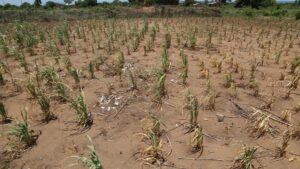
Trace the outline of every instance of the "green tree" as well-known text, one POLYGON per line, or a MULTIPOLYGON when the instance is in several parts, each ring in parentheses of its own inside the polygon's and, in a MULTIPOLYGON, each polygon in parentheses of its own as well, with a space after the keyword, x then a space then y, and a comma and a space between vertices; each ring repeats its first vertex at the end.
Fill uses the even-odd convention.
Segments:
POLYGON ((35 0, 34 2, 34 6, 35 8, 39 8, 40 7, 42 3, 41 0, 35 0))
POLYGON ((9 9, 16 9, 17 7, 17 6, 9 4, 11 3, 6 3, 3 7, 4 10, 9 9))
POLYGON ((21 4, 20 8, 25 9, 27 9, 31 7, 31 4, 27 2, 25 2, 21 4))
POLYGON ((239 7, 250 6, 253 8, 266 7, 272 6, 276 4, 276 1, 274 0, 236 0, 235 5, 235 7, 239 7))
POLYGON ((185 0, 184 3, 185 6, 189 6, 194 4, 195 2, 195 0, 185 0))
POLYGON ((144 5, 149 6, 150 5, 154 5, 156 2, 156 0, 144 0, 144 5))
POLYGON ((75 1, 73 0, 64 0, 64 3, 67 4, 71 4, 75 1))
POLYGON ((55 2, 51 1, 47 1, 46 5, 45 3, 45 8, 48 9, 53 9, 57 4, 55 2))
POLYGON ((179 0, 156 0, 156 4, 165 5, 178 5, 179 4, 179 0))
POLYGON ((179 0, 128 0, 128 2, 134 4, 149 5, 157 4, 160 5, 177 5, 179 4, 179 0))
POLYGON ((76 2, 75 5, 79 7, 83 7, 96 6, 97 4, 97 0, 80 0, 76 2))
POLYGON ((295 15, 296 20, 300 20, 300 11, 298 11, 295 15))

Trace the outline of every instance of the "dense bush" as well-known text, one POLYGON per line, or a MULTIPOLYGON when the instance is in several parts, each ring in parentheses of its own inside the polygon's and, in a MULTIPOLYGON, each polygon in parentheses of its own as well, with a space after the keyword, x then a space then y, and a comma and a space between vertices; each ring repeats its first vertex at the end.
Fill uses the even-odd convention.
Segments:
POLYGON ((64 3, 67 4, 71 4, 75 1, 73 0, 64 0, 64 3))
POLYGON ((284 16, 289 12, 287 10, 283 9, 284 10, 278 9, 280 10, 273 10, 271 14, 273 16, 280 17, 284 16))
POLYGON ((9 4, 10 3, 8 3, 4 5, 3 8, 3 9, 7 10, 5 9, 14 9, 19 8, 17 6, 9 4))
POLYGON ((300 20, 300 11, 299 11, 295 14, 296 20, 300 20))
POLYGON ((83 1, 76 1, 75 6, 82 7, 96 6, 97 4, 97 0, 85 0, 83 1))
POLYGON ((134 4, 136 4, 145 5, 143 4, 150 5, 156 4, 161 5, 177 5, 179 4, 179 0, 129 0, 129 3, 134 4))
POLYGON ((34 7, 39 8, 40 7, 42 3, 41 0, 35 0, 34 3, 34 7))
POLYGON ((274 0, 236 0, 235 5, 235 7, 239 7, 250 6, 253 8, 266 7, 272 6, 276 4, 276 1, 274 0))
POLYGON ((25 2, 21 4, 20 8, 25 9, 31 8, 32 6, 30 3, 26 2, 25 2))
POLYGON ((46 5, 45 3, 45 8, 48 9, 53 9, 57 4, 55 2, 51 1, 47 1, 46 5))
POLYGON ((239 7, 250 6, 250 0, 236 0, 235 3, 235 7, 239 7))
POLYGON ((195 0, 185 0, 184 3, 185 6, 189 6, 194 4, 195 2, 195 0))
POLYGON ((150 5, 154 5, 155 4, 155 0, 144 0, 144 5, 149 6, 150 5))
POLYGON ((246 10, 245 9, 244 14, 248 17, 254 17, 255 16, 254 12, 250 9, 246 10))

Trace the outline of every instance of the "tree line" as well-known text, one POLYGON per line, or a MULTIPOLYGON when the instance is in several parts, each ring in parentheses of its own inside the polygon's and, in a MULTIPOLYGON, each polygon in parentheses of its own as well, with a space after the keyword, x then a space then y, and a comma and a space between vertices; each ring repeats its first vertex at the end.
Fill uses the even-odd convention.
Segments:
MULTIPOLYGON (((0 5, 0 8, 5 9, 13 9, 20 8, 24 9, 29 8, 41 8, 50 9, 58 7, 65 7, 69 6, 82 7, 88 7, 95 6, 99 5, 96 0, 76 0, 78 1, 70 0, 64 0, 64 4, 60 4, 52 1, 47 1, 43 7, 42 4, 42 0, 35 0, 33 4, 31 4, 27 2, 22 3, 19 7, 8 3, 3 6, 0 5)), ((179 0, 128 0, 128 2, 122 2, 118 0, 113 0, 112 4, 107 2, 100 3, 103 5, 107 5, 111 4, 116 5, 128 5, 126 6, 135 5, 141 5, 145 6, 158 5, 177 5, 181 4, 179 0)), ((267 7, 276 5, 276 0, 235 0, 233 3, 235 7, 239 8, 243 7, 248 6, 255 8, 267 7)), ((212 2, 215 4, 222 5, 227 3, 231 3, 233 1, 229 0, 216 0, 212 2)), ((184 0, 182 4, 185 6, 189 6, 194 4, 198 2, 195 0, 184 0)), ((295 0, 295 5, 300 5, 300 0, 295 0)), ((206 3, 210 2, 209 0, 205 0, 206 3)))

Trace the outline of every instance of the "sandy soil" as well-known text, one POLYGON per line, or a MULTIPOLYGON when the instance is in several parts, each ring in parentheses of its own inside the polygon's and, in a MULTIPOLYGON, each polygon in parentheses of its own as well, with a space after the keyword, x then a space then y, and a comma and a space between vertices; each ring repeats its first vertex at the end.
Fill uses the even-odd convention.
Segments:
MULTIPOLYGON (((128 56, 126 45, 131 45, 131 40, 122 45, 121 40, 125 30, 129 34, 128 24, 132 27, 136 23, 141 31, 143 19, 129 20, 115 20, 116 31, 113 51, 109 54, 106 49, 107 39, 105 35, 110 29, 114 20, 93 20, 69 23, 70 27, 71 55, 67 54, 64 46, 58 44, 62 57, 68 55, 74 67, 82 71, 81 79, 86 102, 93 115, 94 122, 90 129, 84 132, 80 132, 80 127, 73 122, 75 118, 75 111, 66 103, 61 103, 55 99, 51 99, 51 110, 58 118, 48 123, 40 123, 41 110, 36 100, 31 97, 24 87, 25 81, 31 74, 25 74, 18 61, 11 57, 1 56, 1 60, 7 61, 14 77, 23 88, 23 92, 15 92, 7 72, 3 75, 7 81, 5 85, 0 87, 0 97, 12 119, 12 123, 0 126, 0 162, 4 164, 7 159, 5 151, 10 148, 7 134, 19 118, 21 120, 20 111, 27 106, 31 130, 41 132, 38 138, 36 144, 22 153, 20 157, 10 162, 10 168, 50 169, 55 168, 83 168, 71 155, 88 155, 88 143, 87 135, 91 136, 96 146, 97 150, 105 169, 127 169, 150 168, 141 159, 141 155, 137 154, 149 146, 148 142, 139 135, 144 132, 145 118, 149 118, 150 111, 158 116, 163 124, 161 128, 165 131, 161 139, 163 143, 163 150, 167 156, 164 168, 205 169, 228 169, 233 166, 234 160, 242 150, 242 145, 257 146, 257 159, 254 163, 256 167, 262 166, 266 169, 280 169, 284 168, 295 169, 300 168, 300 160, 289 161, 289 159, 300 155, 299 140, 291 139, 284 157, 276 159, 272 156, 276 146, 281 144, 283 130, 288 129, 292 130, 300 121, 300 116, 293 108, 299 104, 299 89, 294 90, 288 99, 282 98, 286 90, 286 85, 291 81, 292 76, 289 72, 290 63, 295 56, 299 56, 300 49, 299 24, 291 20, 228 18, 173 18, 169 19, 149 19, 149 29, 136 52, 131 51, 128 56), (270 124, 280 132, 273 136, 268 133, 259 138, 253 137, 250 131, 253 127, 254 122, 239 115, 230 99, 251 113, 254 111, 253 107, 259 108, 271 98, 273 91, 275 100, 269 111, 278 116, 282 116, 282 112, 288 110, 293 114, 290 122, 294 127, 289 127, 270 119, 270 124), (170 70, 167 74, 166 86, 168 97, 164 98, 161 106, 153 106, 151 100, 153 93, 151 89, 154 82, 153 78, 141 79, 139 75, 151 74, 154 69, 160 68, 164 41, 164 35, 167 31, 166 24, 172 38, 169 52, 171 64, 170 70), (186 133, 187 129, 183 124, 189 123, 189 111, 184 108, 185 102, 184 95, 187 88, 198 98, 200 105, 198 121, 205 133, 203 154, 199 157, 199 153, 192 153, 190 143, 191 133, 186 133), (137 80, 138 90, 133 93, 127 89, 131 86, 127 72, 123 73, 120 81, 120 76, 111 76, 106 74, 107 65, 100 65, 100 70, 95 72, 96 79, 89 79, 88 66, 89 62, 101 57, 107 57, 106 64, 110 66, 118 55, 120 50, 125 54, 125 63, 133 65, 137 80), (181 84, 181 59, 179 55, 180 49, 176 41, 176 34, 181 35, 181 47, 189 33, 196 28, 197 48, 183 47, 184 54, 188 56, 189 66, 189 75, 186 86, 181 84), (108 94, 108 83, 113 87, 112 96, 121 97, 128 103, 124 106, 117 106, 116 110, 104 111, 99 104, 100 97, 108 94), (205 69, 209 69, 211 88, 219 95, 216 99, 214 110, 205 109, 207 81, 203 76, 200 65, 203 60, 205 69), (237 97, 233 97, 233 89, 224 87, 225 73, 234 69, 230 67, 230 59, 239 64, 239 73, 231 72, 236 86, 237 97), (259 96, 251 96, 252 90, 248 87, 250 64, 256 59, 257 65, 255 75, 256 82, 259 86, 259 96), (155 22, 159 24, 160 30, 157 34, 153 50, 149 51, 145 57, 143 48, 150 36, 150 30, 155 22), (76 26, 84 29, 87 40, 79 39, 76 33, 76 26), (212 46, 208 49, 206 44, 209 31, 213 31, 212 38, 212 46), (225 116, 224 122, 218 122, 216 116, 219 112, 225 116), (222 60, 222 71, 218 73, 215 63, 222 60), (93 40, 93 36, 100 39, 101 49, 97 49, 97 44, 93 40), (275 64, 275 55, 282 51, 279 64, 275 64), (91 29, 94 25, 99 32, 98 36, 92 34, 91 29), (186 158, 211 158, 215 160, 190 160, 186 158), (245 78, 240 80, 241 69, 244 69, 245 78), (264 51, 265 55, 263 65, 259 64, 264 51), (285 76, 284 80, 279 80, 281 71, 285 76), (289 47, 290 38, 294 46, 289 47), (280 28, 283 32, 278 35, 280 28), (187 159, 178 159, 180 156, 187 159), (258 46, 264 44, 264 48, 258 46)), ((34 57, 39 58, 40 69, 48 65, 53 65, 57 71, 59 67, 55 62, 53 58, 48 56, 44 43, 39 43, 35 49, 36 56, 31 56, 26 52, 26 58, 30 65, 31 73, 34 73, 34 57), (44 66, 41 58, 45 58, 44 66)), ((54 36, 55 29, 60 23, 35 23, 37 29, 49 32, 50 36, 54 36)), ((61 59, 59 75, 63 78, 64 83, 72 88, 74 81, 67 71, 61 59)), ((73 97, 80 91, 73 89, 69 93, 73 97)), ((5 30, 5 25, 1 25, 3 34, 9 34, 5 30)), ((51 95, 52 91, 46 87, 47 94, 51 95)), ((10 42, 11 47, 16 46, 14 42, 10 42)))

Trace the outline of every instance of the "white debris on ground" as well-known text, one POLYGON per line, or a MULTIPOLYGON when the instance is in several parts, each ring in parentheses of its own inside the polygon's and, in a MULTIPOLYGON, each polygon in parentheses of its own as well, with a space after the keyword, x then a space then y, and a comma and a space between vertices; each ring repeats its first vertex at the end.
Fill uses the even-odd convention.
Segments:
POLYGON ((107 95, 108 96, 103 95, 105 96, 101 96, 98 100, 99 105, 102 111, 105 112, 109 112, 117 110, 123 103, 125 99, 123 96, 107 95))
POLYGON ((174 79, 171 79, 170 82, 174 83, 178 83, 178 81, 174 79))

